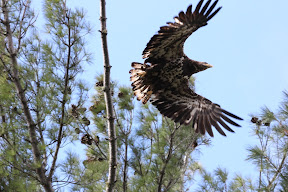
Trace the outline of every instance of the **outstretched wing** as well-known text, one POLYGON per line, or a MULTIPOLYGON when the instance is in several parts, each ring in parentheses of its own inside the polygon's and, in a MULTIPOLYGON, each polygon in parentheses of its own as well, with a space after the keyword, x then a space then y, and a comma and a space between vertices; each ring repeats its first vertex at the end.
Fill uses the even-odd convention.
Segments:
POLYGON ((183 46, 186 39, 195 31, 199 28, 206 25, 209 20, 217 14, 221 7, 217 8, 214 12, 213 10, 217 4, 218 0, 217 0, 209 7, 211 0, 208 0, 206 4, 201 8, 204 1, 205 0, 201 0, 198 4, 192 13, 192 5, 188 6, 186 13, 180 12, 178 16, 174 17, 175 23, 170 22, 166 23, 169 25, 160 27, 158 34, 154 35, 148 43, 146 47, 143 52, 143 58, 148 58, 146 62, 159 59, 164 59, 169 60, 177 58, 182 57, 184 53, 183 50, 183 46))
POLYGON ((243 120, 243 119, 223 109, 218 105, 213 103, 209 100, 199 95, 194 92, 189 88, 185 86, 185 90, 183 89, 180 91, 170 90, 166 90, 155 96, 152 102, 160 112, 163 115, 172 119, 174 122, 186 125, 190 124, 192 121, 192 126, 197 133, 204 135, 206 130, 210 136, 213 137, 212 125, 221 135, 226 136, 226 135, 220 126, 231 132, 235 132, 227 125, 227 122, 235 126, 239 127, 241 126, 229 118, 234 118, 239 120, 243 120))

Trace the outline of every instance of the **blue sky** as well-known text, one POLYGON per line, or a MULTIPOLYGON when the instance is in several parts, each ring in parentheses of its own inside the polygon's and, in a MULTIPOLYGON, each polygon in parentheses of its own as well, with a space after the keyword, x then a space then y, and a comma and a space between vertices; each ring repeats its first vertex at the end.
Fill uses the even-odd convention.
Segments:
MULTIPOLYGON (((235 128, 235 134, 228 133, 226 138, 216 134, 211 147, 202 147, 199 159, 204 168, 211 171, 219 166, 227 168, 232 173, 240 173, 244 176, 253 176, 254 166, 245 160, 247 155, 246 148, 256 143, 256 139, 251 134, 250 114, 256 114, 265 105, 273 110, 277 110, 279 104, 283 97, 282 91, 288 90, 288 14, 287 10, 288 0, 271 1, 267 0, 220 0, 218 5, 223 7, 219 13, 204 27, 195 32, 185 43, 185 52, 187 56, 195 60, 208 62, 214 67, 196 75, 196 92, 201 95, 219 104, 225 109, 243 118, 242 128, 235 128)), ((164 0, 153 0, 137 1, 133 0, 113 1, 107 0, 107 13, 108 41, 112 78, 118 80, 120 84, 129 85, 129 74, 130 66, 133 61, 142 62, 142 52, 150 38, 158 31, 159 27, 164 25, 182 10, 186 10, 190 4, 196 5, 199 0, 184 0, 180 1, 164 0)), ((94 53, 93 64, 85 67, 84 73, 86 81, 91 82, 91 90, 93 87, 95 74, 103 71, 103 64, 100 34, 99 7, 99 1, 91 0, 72 0, 67 1, 78 7, 83 7, 87 12, 87 19, 93 27, 93 33, 87 42, 90 51, 94 53)), ((35 4, 36 8, 42 5, 35 4)))

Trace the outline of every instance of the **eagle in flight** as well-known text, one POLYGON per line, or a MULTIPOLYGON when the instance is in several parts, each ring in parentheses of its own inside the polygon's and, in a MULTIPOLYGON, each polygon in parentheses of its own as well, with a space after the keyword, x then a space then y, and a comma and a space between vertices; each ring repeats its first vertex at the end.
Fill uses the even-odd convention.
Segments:
POLYGON ((162 26, 158 32, 151 38, 143 52, 144 64, 136 62, 132 62, 132 68, 129 72, 131 76, 132 85, 134 93, 139 101, 140 99, 144 105, 151 97, 151 102, 160 112, 163 115, 182 125, 187 125, 191 123, 196 133, 200 133, 204 135, 206 130, 210 136, 213 137, 212 125, 221 135, 226 136, 222 127, 231 132, 235 132, 227 125, 227 122, 235 126, 239 127, 241 126, 230 119, 244 120, 243 119, 223 109, 218 105, 203 97, 195 93, 189 86, 189 80, 192 74, 208 69, 212 66, 205 62, 201 62, 190 59, 184 54, 183 49, 184 43, 187 38, 200 27, 207 25, 207 22, 212 18, 220 11, 221 7, 214 9, 218 1, 217 0, 210 6, 212 0, 208 0, 202 8, 204 0, 200 1, 192 13, 192 4, 188 7, 185 14, 182 10, 178 16, 174 17, 175 22, 168 22, 166 26, 162 26))

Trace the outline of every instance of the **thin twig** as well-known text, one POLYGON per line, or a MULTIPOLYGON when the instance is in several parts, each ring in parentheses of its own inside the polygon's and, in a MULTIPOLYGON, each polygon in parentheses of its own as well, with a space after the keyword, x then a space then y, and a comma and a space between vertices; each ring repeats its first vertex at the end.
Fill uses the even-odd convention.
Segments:
POLYGON ((176 123, 174 129, 170 135, 169 142, 169 148, 167 156, 164 161, 164 164, 160 172, 160 177, 158 183, 158 192, 161 192, 162 190, 163 181, 165 174, 166 168, 172 156, 174 143, 174 137, 176 132, 179 128, 179 126, 177 126, 176 123))
POLYGON ((65 80, 64 91, 63 96, 61 102, 62 103, 61 108, 61 113, 60 126, 59 128, 57 141, 55 153, 54 154, 52 163, 49 174, 48 179, 51 179, 55 171, 56 163, 58 155, 62 140, 63 131, 65 115, 65 106, 67 102, 67 94, 69 79, 69 72, 71 56, 72 49, 71 42, 71 31, 70 20, 69 16, 65 16, 67 17, 67 25, 66 25, 68 28, 68 45, 66 45, 68 48, 67 63, 65 67, 66 71, 65 72, 64 78, 65 80))

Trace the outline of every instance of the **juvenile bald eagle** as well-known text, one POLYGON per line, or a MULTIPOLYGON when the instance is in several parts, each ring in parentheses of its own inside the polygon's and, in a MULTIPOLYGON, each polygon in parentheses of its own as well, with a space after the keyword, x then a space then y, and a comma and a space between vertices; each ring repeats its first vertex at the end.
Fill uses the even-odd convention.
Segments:
POLYGON ((213 66, 205 62, 201 62, 190 59, 183 53, 183 46, 186 39, 200 27, 207 25, 207 22, 217 14, 221 8, 214 9, 218 1, 217 0, 209 7, 211 0, 208 0, 202 8, 203 0, 201 0, 192 13, 192 4, 188 7, 186 13, 180 12, 178 16, 174 17, 175 22, 168 22, 166 26, 162 26, 156 35, 151 38, 143 52, 144 64, 135 62, 131 63, 134 69, 130 70, 132 85, 134 93, 137 97, 144 105, 151 97, 151 102, 159 110, 161 114, 172 119, 174 122, 186 125, 192 123, 195 132, 203 134, 207 131, 210 136, 213 137, 212 126, 214 126, 219 133, 226 136, 220 125, 229 131, 234 132, 226 123, 227 122, 235 126, 241 127, 229 118, 241 120, 241 118, 221 108, 220 105, 213 103, 209 100, 195 93, 189 86, 189 79, 191 75, 204 70, 213 66))

